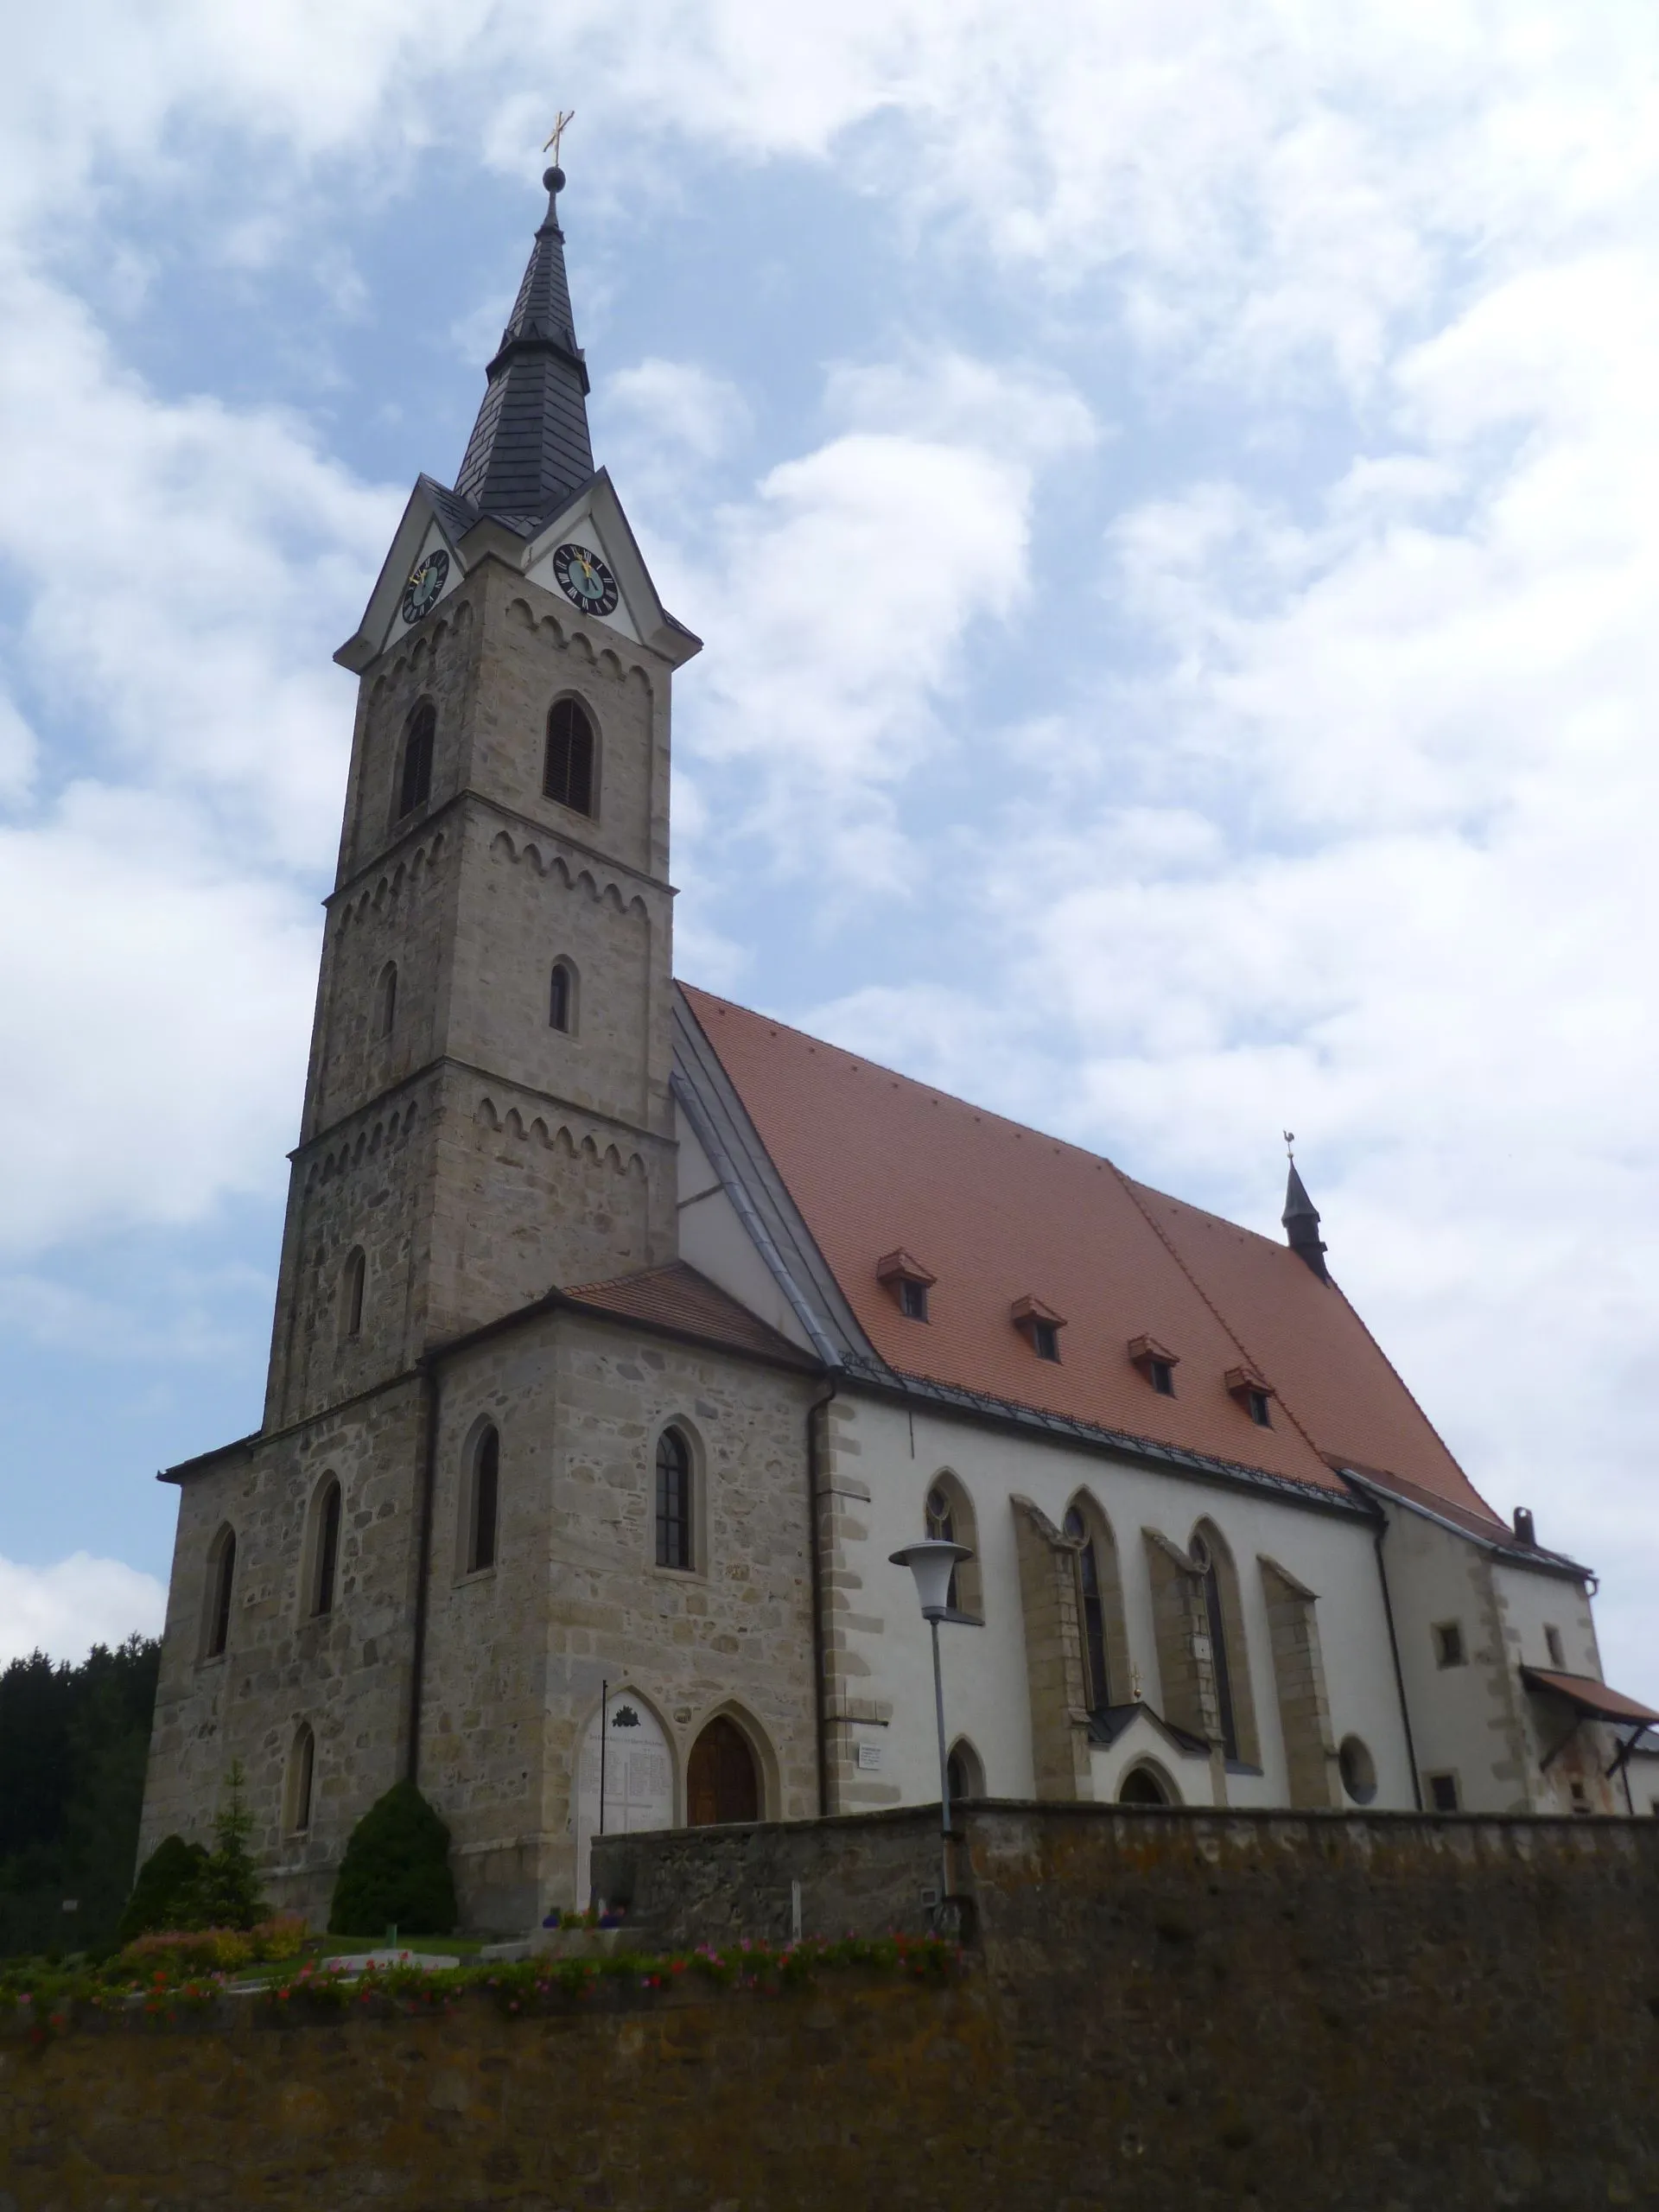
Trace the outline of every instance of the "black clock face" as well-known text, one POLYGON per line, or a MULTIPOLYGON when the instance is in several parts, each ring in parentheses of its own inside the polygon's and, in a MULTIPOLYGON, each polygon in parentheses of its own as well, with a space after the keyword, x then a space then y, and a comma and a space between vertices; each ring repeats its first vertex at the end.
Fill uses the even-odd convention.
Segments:
POLYGON ((620 594, 616 580, 603 559, 588 549, 569 542, 556 549, 552 560, 556 578, 567 596, 584 612, 597 615, 607 615, 618 607, 620 594))
POLYGON ((449 556, 441 549, 429 554, 416 567, 404 588, 401 604, 402 617, 406 625, 411 625, 422 619, 435 602, 444 587, 449 569, 449 556))

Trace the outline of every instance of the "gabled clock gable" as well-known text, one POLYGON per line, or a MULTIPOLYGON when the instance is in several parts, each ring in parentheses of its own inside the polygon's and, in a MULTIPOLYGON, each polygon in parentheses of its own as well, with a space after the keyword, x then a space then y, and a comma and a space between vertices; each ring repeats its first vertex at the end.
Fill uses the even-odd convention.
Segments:
POLYGON ((460 533, 446 528, 440 518, 440 501, 449 496, 424 475, 416 482, 355 635, 334 655, 339 663, 359 672, 409 628, 402 616, 406 586, 425 559, 442 553, 448 566, 434 605, 454 592, 467 572, 456 543, 460 533))
POLYGON ((524 563, 526 576, 559 597, 572 599, 557 577, 560 549, 571 543, 598 556, 616 580, 619 597, 615 608, 605 615, 589 614, 637 642, 645 644, 677 665, 697 650, 699 640, 664 609, 607 470, 601 468, 565 509, 541 530, 525 549, 524 563))

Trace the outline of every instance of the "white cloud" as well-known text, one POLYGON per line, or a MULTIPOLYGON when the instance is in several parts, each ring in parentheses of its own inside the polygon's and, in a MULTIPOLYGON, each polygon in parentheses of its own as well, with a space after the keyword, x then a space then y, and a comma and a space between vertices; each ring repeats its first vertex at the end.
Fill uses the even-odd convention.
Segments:
POLYGON ((96 1557, 81 1549, 50 1567, 30 1567, 0 1557, 0 1666, 39 1649, 57 1660, 79 1662, 95 1642, 112 1647, 134 1632, 159 1635, 165 1613, 166 1590, 157 1580, 115 1560, 96 1557))
POLYGON ((748 410, 741 395, 730 381, 695 363, 652 358, 608 376, 601 404, 620 418, 621 429, 659 457, 664 450, 696 462, 709 462, 724 454, 747 427, 748 410))

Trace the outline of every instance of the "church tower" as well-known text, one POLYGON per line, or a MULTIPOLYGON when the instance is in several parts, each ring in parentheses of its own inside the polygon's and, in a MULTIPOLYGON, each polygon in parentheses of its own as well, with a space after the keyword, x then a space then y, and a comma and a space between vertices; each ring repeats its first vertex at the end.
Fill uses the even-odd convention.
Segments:
POLYGON ((337 877, 327 913, 300 1144, 293 1155, 265 1414, 267 1433, 310 1418, 410 1369, 426 1351, 563 1287, 645 1269, 676 1256, 671 1061, 671 892, 669 881, 670 680, 699 641, 663 609, 606 471, 594 469, 586 410, 589 376, 572 326, 555 167, 544 175, 550 198, 454 489, 420 478, 357 632, 335 657, 360 679, 337 877))

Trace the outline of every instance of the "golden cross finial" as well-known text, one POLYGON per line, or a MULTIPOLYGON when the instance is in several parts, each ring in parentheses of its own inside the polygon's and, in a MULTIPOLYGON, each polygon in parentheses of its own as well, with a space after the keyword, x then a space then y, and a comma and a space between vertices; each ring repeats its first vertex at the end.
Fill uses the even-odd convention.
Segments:
POLYGON ((560 141, 565 130, 574 119, 575 111, 561 111, 557 113, 554 129, 543 150, 551 151, 555 166, 558 165, 560 141))

